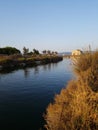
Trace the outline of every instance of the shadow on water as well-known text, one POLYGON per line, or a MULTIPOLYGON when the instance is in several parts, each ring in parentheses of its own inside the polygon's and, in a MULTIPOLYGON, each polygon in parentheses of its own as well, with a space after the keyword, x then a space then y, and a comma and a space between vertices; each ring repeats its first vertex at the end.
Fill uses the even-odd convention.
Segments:
MULTIPOLYGON (((46 71, 50 71, 52 67, 53 68, 57 67, 58 63, 51 63, 47 64, 34 67, 31 68, 34 70, 34 75, 35 75, 39 74, 40 70, 40 68, 41 66, 43 70, 46 71)), ((30 73, 29 69, 32 69, 30 68, 25 68, 23 69, 25 78, 29 77, 30 73)))
POLYGON ((39 73, 40 69, 39 71, 40 66, 42 66, 44 71, 51 70, 52 67, 57 67, 57 66, 60 61, 57 63, 50 63, 42 65, 40 65, 32 67, 26 67, 18 68, 20 67, 10 68, 5 68, 1 70, 0 69, 0 74, 5 74, 12 73, 19 70, 23 70, 24 72, 24 76, 27 77, 28 77, 30 73, 29 74, 29 69, 32 69, 30 68, 34 69, 34 73, 35 75, 39 73))

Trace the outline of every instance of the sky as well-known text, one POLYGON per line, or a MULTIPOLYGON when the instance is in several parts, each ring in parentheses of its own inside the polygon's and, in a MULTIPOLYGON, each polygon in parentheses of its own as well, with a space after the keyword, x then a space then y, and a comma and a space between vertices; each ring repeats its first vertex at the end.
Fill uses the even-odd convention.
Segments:
POLYGON ((44 49, 49 50, 61 52, 71 51, 77 49, 85 49, 90 45, 92 49, 94 49, 98 48, 98 0, 0 0, 0 47, 10 46, 15 47, 21 50, 21 52, 24 46, 28 48, 31 50, 34 48, 40 50, 38 51, 46 50, 44 49))

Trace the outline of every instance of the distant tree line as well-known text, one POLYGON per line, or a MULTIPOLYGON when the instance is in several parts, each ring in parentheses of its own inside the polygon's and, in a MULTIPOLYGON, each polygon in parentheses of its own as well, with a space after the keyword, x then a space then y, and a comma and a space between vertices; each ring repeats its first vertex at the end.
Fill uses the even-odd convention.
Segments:
POLYGON ((39 55, 40 54, 38 50, 36 49, 32 49, 34 50, 29 52, 29 48, 23 47, 23 55, 39 55))
POLYGON ((41 52, 44 54, 51 54, 49 55, 54 54, 58 54, 58 52, 56 51, 44 50, 41 52))
MULTIPOLYGON (((18 49, 14 47, 2 47, 4 48, 0 48, 0 54, 12 55, 15 54, 21 54, 21 51, 18 49)), ((29 51, 29 48, 23 47, 23 55, 39 55, 40 54, 39 50, 35 49, 35 48, 31 51, 29 51)), ((41 52, 45 55, 54 55, 59 53, 56 51, 44 50, 41 52)))
MULTIPOLYGON (((23 47, 23 55, 39 55, 40 54, 39 50, 35 49, 32 49, 34 50, 29 52, 29 49, 25 47, 23 47)), ((51 55, 58 54, 58 52, 56 51, 44 50, 41 52, 44 54, 51 55)))

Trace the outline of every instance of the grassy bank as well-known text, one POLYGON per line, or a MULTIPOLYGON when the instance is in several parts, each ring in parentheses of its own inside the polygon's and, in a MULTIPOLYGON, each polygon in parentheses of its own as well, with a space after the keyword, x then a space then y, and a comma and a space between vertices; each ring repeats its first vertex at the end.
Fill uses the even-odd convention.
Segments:
POLYGON ((53 63, 63 60, 64 59, 60 56, 54 55, 43 55, 29 56, 17 56, 14 55, 10 56, 1 56, 0 59, 0 68, 3 69, 12 68, 19 67, 23 68, 21 67, 28 67, 40 65, 42 64, 53 63))
POLYGON ((45 128, 48 130, 98 130, 98 51, 97 51, 93 53, 89 52, 87 52, 82 55, 81 55, 75 59, 73 63, 74 63, 73 69, 75 73, 76 77, 76 80, 69 81, 69 82, 66 88, 62 89, 61 93, 60 94, 55 96, 54 101, 54 102, 49 104, 48 109, 47 107, 45 116, 46 123, 45 128))

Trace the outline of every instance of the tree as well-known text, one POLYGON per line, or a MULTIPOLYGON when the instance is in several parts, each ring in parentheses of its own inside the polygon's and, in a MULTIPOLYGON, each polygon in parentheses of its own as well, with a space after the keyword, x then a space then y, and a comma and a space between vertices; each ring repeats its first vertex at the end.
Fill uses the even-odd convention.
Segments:
POLYGON ((50 56, 51 52, 50 49, 49 51, 48 49, 47 54, 49 54, 50 56))
POLYGON ((47 51, 45 50, 41 51, 44 53, 42 54, 46 54, 47 51))
POLYGON ((33 50, 33 54, 38 55, 40 54, 38 50, 34 49, 33 50))
POLYGON ((50 52, 54 55, 57 55, 59 53, 55 51, 50 52))
POLYGON ((25 47, 23 47, 23 55, 27 55, 29 53, 29 49, 25 47))
POLYGON ((0 54, 7 54, 7 55, 20 54, 21 53, 20 50, 19 50, 14 47, 3 47, 5 48, 0 48, 0 54))
POLYGON ((58 53, 56 50, 55 52, 56 56, 58 53))
POLYGON ((53 56, 55 53, 54 51, 51 52, 53 56))

